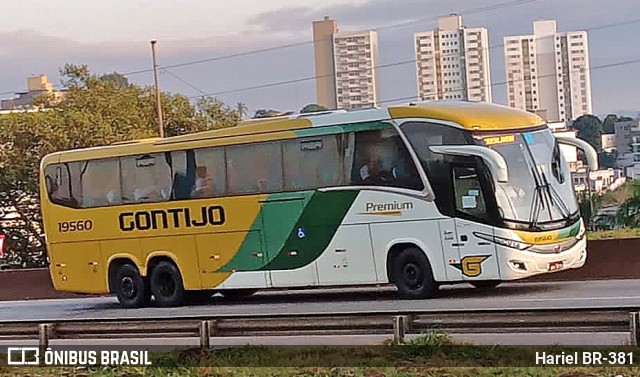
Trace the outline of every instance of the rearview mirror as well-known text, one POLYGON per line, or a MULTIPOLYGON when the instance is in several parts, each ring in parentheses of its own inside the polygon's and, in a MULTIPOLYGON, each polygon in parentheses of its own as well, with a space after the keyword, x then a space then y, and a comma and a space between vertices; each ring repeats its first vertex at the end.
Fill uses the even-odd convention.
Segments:
POLYGON ((443 145, 441 146, 431 146, 430 149, 434 153, 450 155, 467 156, 477 156, 482 158, 487 164, 494 178, 499 182, 508 182, 508 171, 505 159, 497 152, 489 148, 483 146, 465 145, 443 145))
POLYGON ((598 162, 598 158, 597 151, 587 142, 581 139, 570 137, 556 136, 557 143, 573 146, 584 151, 589 167, 591 171, 595 171, 599 169, 598 162))

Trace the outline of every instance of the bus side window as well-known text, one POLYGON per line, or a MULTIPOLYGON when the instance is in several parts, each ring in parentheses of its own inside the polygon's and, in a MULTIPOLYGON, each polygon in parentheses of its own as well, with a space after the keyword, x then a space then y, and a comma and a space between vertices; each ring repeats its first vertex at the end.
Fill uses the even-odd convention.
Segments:
POLYGON ((487 217, 487 210, 481 185, 480 180, 475 167, 457 166, 453 166, 453 180, 456 210, 461 213, 477 218, 484 219, 487 217))
POLYGON ((190 194, 192 198, 198 198, 217 197, 225 195, 226 190, 225 156, 223 148, 204 148, 195 151, 195 159, 194 180, 192 190, 190 194))
MULTIPOLYGON (((120 161, 122 178, 122 198, 125 203, 156 202, 169 201, 171 192, 171 169, 167 160, 163 154, 157 153, 155 154, 150 154, 122 157, 120 161)), ((110 204, 118 204, 117 201, 110 200, 110 204)))
POLYGON ((119 163, 119 158, 109 158, 111 159, 93 160, 83 163, 83 167, 81 175, 82 193, 82 207, 84 208, 115 205, 120 204, 122 200, 121 193, 119 163))
POLYGON ((265 142, 261 143, 229 146, 226 150, 227 156, 227 168, 228 191, 229 195, 240 194, 251 194, 277 192, 281 192, 283 188, 282 165, 282 151, 280 142, 265 142))
POLYGON ((80 163, 66 163, 62 164, 49 165, 45 169, 45 183, 48 195, 51 202, 69 207, 78 208, 78 199, 80 195, 79 174, 79 167, 80 163))
POLYGON ((374 130, 357 132, 355 140, 355 154, 353 170, 351 176, 352 184, 359 185, 371 185, 388 186, 420 190, 424 188, 412 159, 402 140, 392 127, 381 130, 374 130))
POLYGON ((340 135, 325 135, 313 137, 283 141, 284 157, 284 190, 293 191, 344 185, 344 154, 340 150, 340 135))

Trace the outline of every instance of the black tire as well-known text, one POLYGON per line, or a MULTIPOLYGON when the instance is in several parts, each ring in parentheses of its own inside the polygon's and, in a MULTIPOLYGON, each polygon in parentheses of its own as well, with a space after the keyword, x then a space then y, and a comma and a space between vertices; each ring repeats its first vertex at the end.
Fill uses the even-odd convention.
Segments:
POLYGON ((259 290, 257 289, 233 289, 229 290, 221 290, 220 292, 225 298, 233 300, 239 299, 250 296, 254 294, 259 290))
POLYGON ((393 280, 398 290, 400 297, 408 299, 421 299, 433 297, 438 288, 438 286, 434 279, 432 269, 428 259, 422 251, 415 247, 410 247, 401 251, 392 263, 392 272, 393 280))
POLYGON ((482 281, 473 281, 469 283, 478 289, 490 289, 495 288, 502 283, 498 280, 484 280, 482 281))
POLYGON ((151 273, 150 280, 151 291, 154 297, 156 304, 161 307, 172 307, 181 306, 184 302, 186 294, 181 275, 177 267, 172 263, 167 261, 163 261, 154 267, 151 273))
POLYGON ((123 308, 141 308, 149 305, 151 300, 151 295, 148 280, 142 277, 137 268, 133 265, 128 263, 120 266, 116 272, 115 289, 117 298, 123 308))

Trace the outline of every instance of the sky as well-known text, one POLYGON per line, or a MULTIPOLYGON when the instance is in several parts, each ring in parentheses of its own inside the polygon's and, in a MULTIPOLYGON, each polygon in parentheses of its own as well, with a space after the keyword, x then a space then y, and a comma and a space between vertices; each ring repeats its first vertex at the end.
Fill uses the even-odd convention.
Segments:
MULTIPOLYGON (((297 110, 315 101, 314 63, 311 22, 327 15, 338 21, 339 31, 378 30, 380 65, 413 60, 413 33, 436 29, 438 16, 454 13, 461 14, 465 27, 487 27, 489 35, 491 74, 493 102, 506 104, 504 58, 502 45, 503 36, 531 34, 536 19, 556 19, 558 31, 586 30, 589 34, 590 62, 593 67, 640 58, 640 1, 624 0, 325 0, 244 0, 222 1, 200 0, 114 0, 99 2, 80 0, 57 0, 53 2, 38 0, 22 0, 0 5, 0 98, 10 98, 9 93, 26 90, 26 76, 45 74, 54 85, 60 85, 59 69, 67 63, 87 64, 92 72, 99 74, 113 72, 125 73, 131 82, 142 85, 153 85, 150 40, 156 39, 158 63, 161 67, 159 80, 162 90, 181 93, 194 98, 208 93, 233 107, 238 101, 247 104, 250 113, 262 108, 297 110), (238 90, 291 80, 298 82, 255 89, 238 90), (632 22, 604 28, 600 26, 626 22, 632 22), (276 47, 294 44, 286 49, 276 47), (267 49, 256 53, 243 53, 267 49)), ((592 70, 592 98, 595 114, 620 113, 636 114, 640 109, 640 63, 592 70)), ((381 99, 385 105, 408 102, 393 99, 416 96, 415 64, 409 63, 379 69, 381 99)))

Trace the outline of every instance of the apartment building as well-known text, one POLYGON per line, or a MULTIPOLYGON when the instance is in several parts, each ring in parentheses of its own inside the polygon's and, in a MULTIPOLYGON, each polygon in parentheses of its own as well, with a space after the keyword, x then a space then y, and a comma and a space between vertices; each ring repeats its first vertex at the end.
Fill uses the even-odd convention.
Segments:
POLYGON ((344 109, 368 107, 375 106, 379 99, 377 66, 378 62, 378 44, 377 33, 372 31, 340 32, 336 21, 326 17, 321 21, 313 21, 315 69, 316 73, 316 87, 317 103, 331 109, 344 109))
POLYGON ((566 122, 585 114, 592 114, 591 85, 588 40, 587 33, 583 31, 557 33, 556 20, 540 20, 533 23, 533 35, 509 36, 504 38, 504 48, 509 106, 544 115, 546 120, 566 122))
POLYGON ((65 92, 63 91, 54 90, 52 85, 44 75, 27 77, 27 91, 16 93, 17 97, 0 101, 0 110, 19 110, 32 109, 34 108, 33 103, 36 98, 42 95, 51 95, 54 101, 57 101, 63 98, 65 92))
POLYGON ((486 28, 467 28, 463 26, 461 16, 454 14, 439 18, 438 29, 414 34, 414 43, 416 58, 416 69, 418 97, 422 100, 445 100, 450 99, 492 102, 491 87, 488 34, 486 28))

